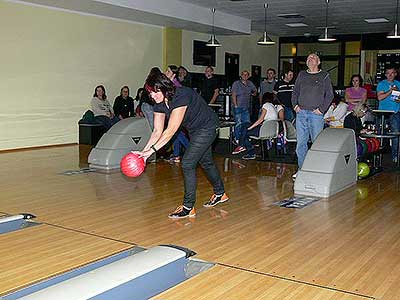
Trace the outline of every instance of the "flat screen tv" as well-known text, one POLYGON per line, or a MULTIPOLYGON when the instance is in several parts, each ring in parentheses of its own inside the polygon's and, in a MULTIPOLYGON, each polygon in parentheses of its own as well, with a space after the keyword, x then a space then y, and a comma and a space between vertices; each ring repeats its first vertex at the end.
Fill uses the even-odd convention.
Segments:
POLYGON ((206 46, 207 42, 194 40, 193 43, 193 65, 208 66, 210 65, 215 67, 216 63, 216 48, 214 47, 210 47, 206 46))

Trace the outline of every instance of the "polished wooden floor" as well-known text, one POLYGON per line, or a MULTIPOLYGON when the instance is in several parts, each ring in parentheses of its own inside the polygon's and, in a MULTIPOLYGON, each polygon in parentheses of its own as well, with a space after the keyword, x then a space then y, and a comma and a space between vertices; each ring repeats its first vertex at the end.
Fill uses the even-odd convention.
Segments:
POLYGON ((300 210, 276 207, 272 203, 292 195, 293 183, 290 176, 296 169, 292 165, 236 160, 220 157, 216 160, 231 200, 212 209, 203 208, 201 204, 209 198, 212 189, 199 169, 197 218, 178 221, 169 220, 166 215, 181 202, 183 190, 180 165, 163 162, 148 165, 144 174, 137 179, 128 179, 118 172, 109 174, 89 173, 68 176, 59 174, 67 170, 75 170, 85 165, 79 154, 84 157, 87 153, 84 148, 70 146, 61 148, 53 148, 0 154, 1 172, 0 215, 27 212, 37 215, 42 225, 0 236, 0 295, 27 284, 100 258, 136 245, 145 247, 172 243, 190 248, 198 253, 197 258, 214 262, 217 266, 156 297, 160 299, 293 299, 301 300, 328 299, 382 299, 387 300, 400 299, 400 172, 388 171, 361 182, 329 199, 322 200, 300 210), (21 273, 27 263, 40 267, 40 272, 35 268, 27 268, 21 273), (35 255, 35 247, 47 255, 35 255), (10 244, 12 251, 7 250, 6 244, 10 244), (61 240, 66 247, 59 246, 61 240))

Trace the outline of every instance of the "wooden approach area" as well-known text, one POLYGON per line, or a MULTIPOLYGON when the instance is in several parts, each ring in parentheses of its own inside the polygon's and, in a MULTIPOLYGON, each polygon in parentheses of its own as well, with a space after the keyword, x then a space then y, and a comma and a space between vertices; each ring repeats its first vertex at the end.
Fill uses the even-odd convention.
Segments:
POLYGON ((29 284, 138 245, 146 248, 161 244, 174 244, 187 247, 197 252, 196 258, 214 262, 216 266, 155 297, 160 300, 217 299, 329 300, 400 299, 400 171, 387 171, 363 181, 329 199, 324 199, 299 210, 277 207, 273 203, 293 195, 292 176, 296 166, 281 164, 216 157, 230 201, 210 209, 202 207, 212 192, 210 184, 199 169, 196 218, 173 221, 166 217, 182 201, 183 187, 180 165, 161 161, 147 166, 145 173, 137 179, 128 179, 118 172, 109 174, 87 173, 63 176, 62 172, 86 167, 87 148, 76 146, 55 148, 0 153, 1 173, 0 215, 26 212, 34 214, 42 224, 15 232, 0 235, 0 296, 29 284))

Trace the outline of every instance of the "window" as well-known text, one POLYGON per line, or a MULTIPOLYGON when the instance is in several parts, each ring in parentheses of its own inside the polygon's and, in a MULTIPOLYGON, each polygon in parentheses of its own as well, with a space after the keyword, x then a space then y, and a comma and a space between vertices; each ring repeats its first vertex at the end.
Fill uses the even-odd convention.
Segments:
POLYGON ((206 42, 194 40, 193 43, 193 65, 208 66, 215 66, 216 64, 216 48, 214 47, 210 47, 206 46, 206 42))

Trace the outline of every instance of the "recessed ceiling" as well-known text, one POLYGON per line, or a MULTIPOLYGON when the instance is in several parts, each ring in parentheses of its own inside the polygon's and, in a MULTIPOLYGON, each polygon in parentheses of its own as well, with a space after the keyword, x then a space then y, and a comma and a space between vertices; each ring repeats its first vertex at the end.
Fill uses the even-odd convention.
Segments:
MULTIPOLYGON (((396 6, 396 0, 330 0, 329 5, 329 12, 328 25, 337 27, 329 32, 335 34, 358 34, 369 33, 390 32, 394 26, 396 6), (372 23, 368 24, 364 19, 385 18, 390 22, 382 23, 372 23)), ((313 35, 321 34, 321 30, 316 28, 325 26, 325 0, 271 0, 266 2, 269 4, 267 28, 268 33, 278 36, 303 36, 307 31, 313 35), (288 20, 277 16, 284 14, 298 14, 305 17, 300 21, 309 27, 299 28, 291 28, 287 26, 288 20)), ((180 0, 182 1, 209 8, 214 7, 218 10, 231 14, 251 19, 252 31, 264 32, 264 13, 263 6, 265 1, 260 0, 242 1, 218 0, 180 0)))
MULTIPOLYGON (((91 14, 137 22, 183 29, 192 31, 210 33, 212 26, 212 17, 211 8, 216 8, 215 21, 215 31, 216 35, 239 34, 248 34, 252 32, 264 32, 264 0, 244 0, 240 1, 224 0, 67 0, 7 0, 22 3, 27 3, 91 14)), ((328 24, 330 28, 329 33, 333 35, 340 34, 387 33, 394 29, 396 5, 396 0, 330 0, 328 24), (377 23, 367 23, 365 19, 376 19, 385 18, 389 22, 377 23)), ((269 34, 282 37, 287 36, 320 35, 325 25, 325 0, 268 0, 267 30, 269 34), (308 26, 287 26, 291 23, 303 23, 308 26)))

